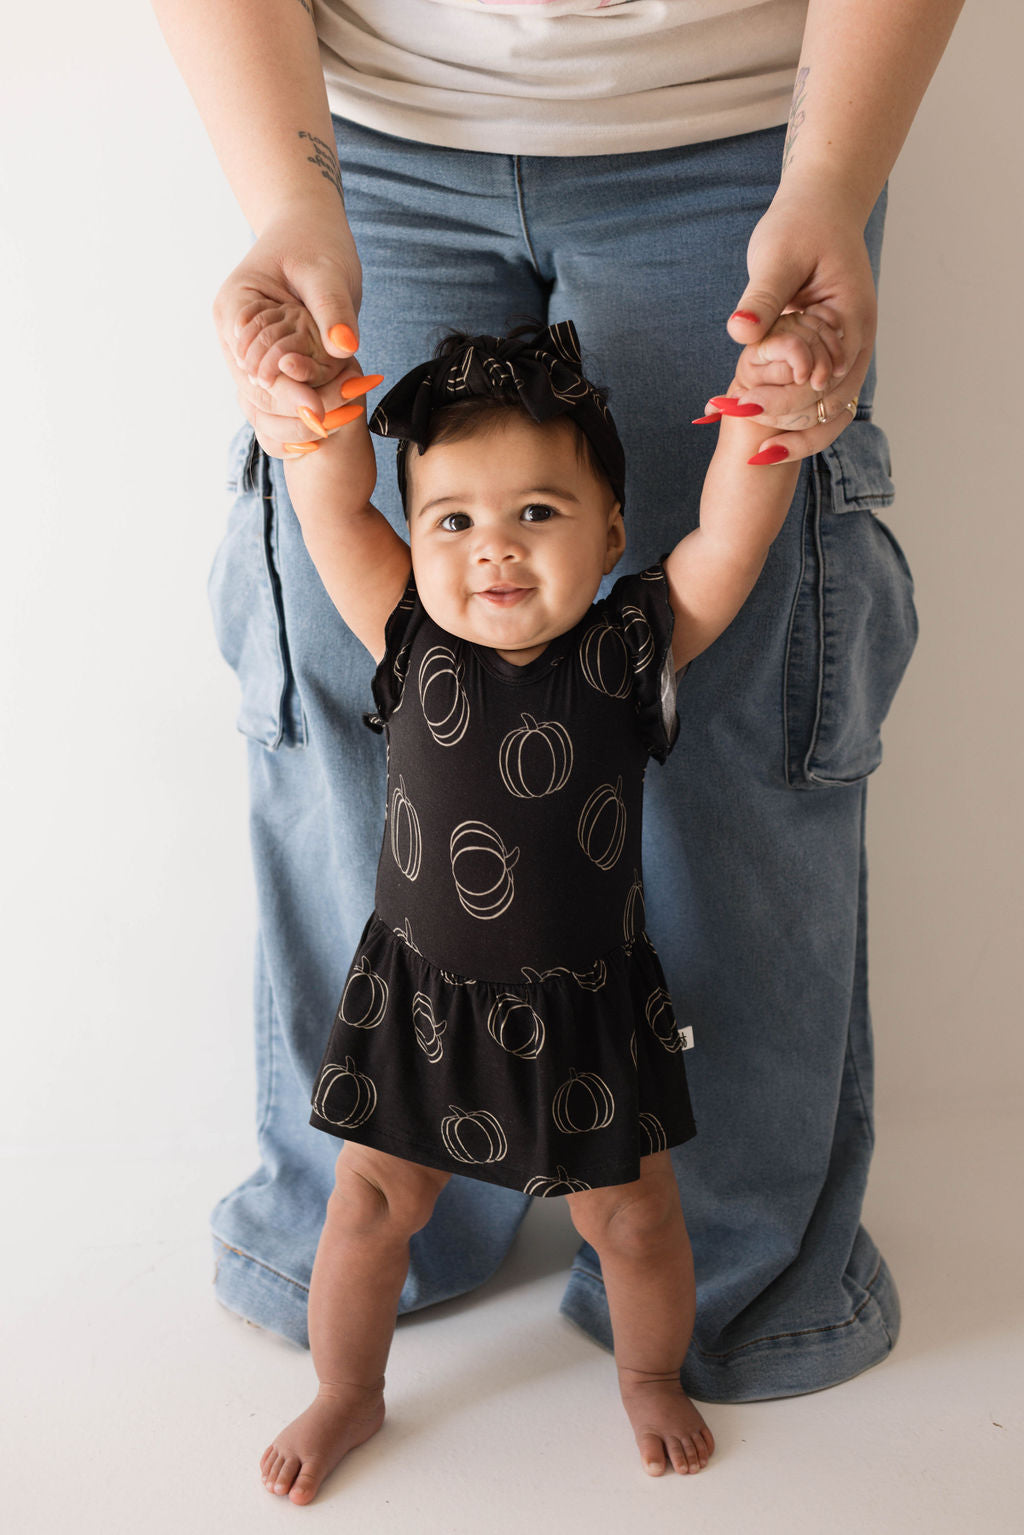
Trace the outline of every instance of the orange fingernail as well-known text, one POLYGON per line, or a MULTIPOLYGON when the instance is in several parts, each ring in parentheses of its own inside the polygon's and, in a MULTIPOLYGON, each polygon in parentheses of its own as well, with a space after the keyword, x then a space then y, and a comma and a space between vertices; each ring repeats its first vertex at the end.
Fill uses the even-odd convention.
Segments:
POLYGON ((302 407, 297 410, 298 418, 318 437, 325 438, 328 434, 310 407, 302 407))
POLYGON ((283 445, 283 453, 286 458, 295 458, 302 457, 317 451, 319 447, 319 443, 291 443, 283 445))
POLYGON ((364 409, 361 400, 354 403, 342 406, 325 414, 323 421, 324 426, 330 430, 335 429, 351 421, 364 414, 364 409))
POLYGON ((340 323, 333 326, 328 332, 328 339, 336 346, 354 353, 358 348, 358 339, 352 328, 346 324, 340 323))
POLYGON ((363 395, 383 382, 383 375, 365 375, 358 378, 346 379, 341 386, 341 394, 344 399, 353 399, 363 395))

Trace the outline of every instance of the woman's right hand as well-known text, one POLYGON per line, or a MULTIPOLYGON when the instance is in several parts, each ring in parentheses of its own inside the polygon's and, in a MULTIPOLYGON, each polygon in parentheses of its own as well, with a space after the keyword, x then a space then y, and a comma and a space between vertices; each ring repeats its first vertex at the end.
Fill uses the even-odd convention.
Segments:
POLYGON ((253 426, 261 446, 270 456, 283 457, 284 443, 316 441, 320 435, 305 425, 299 411, 311 412, 318 421, 339 401, 340 381, 357 370, 349 362, 358 346, 357 314, 361 300, 361 266, 345 217, 314 221, 286 211, 264 229, 249 251, 220 287, 212 308, 219 342, 236 386, 241 409, 253 426))

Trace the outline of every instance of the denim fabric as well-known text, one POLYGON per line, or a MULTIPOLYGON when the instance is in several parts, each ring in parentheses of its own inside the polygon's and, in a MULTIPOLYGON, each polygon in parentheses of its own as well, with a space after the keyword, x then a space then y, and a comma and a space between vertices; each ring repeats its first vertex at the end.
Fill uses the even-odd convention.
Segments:
MULTIPOLYGON (((680 694, 681 739, 666 768, 649 773, 644 852, 648 919, 680 1017, 696 1037, 688 1060, 698 1137, 672 1154, 695 1254, 699 1314, 683 1382, 701 1400, 748 1400, 820 1389, 884 1358, 898 1333, 898 1297, 885 1263, 859 1220, 872 1146, 872 1047, 867 992, 864 832, 867 777, 880 762, 880 727, 917 638, 912 579, 896 540, 877 514, 893 496, 885 435, 872 423, 873 369, 855 420, 826 453, 805 464, 790 515, 746 608, 722 638, 693 664, 680 694)), ((777 185, 783 129, 654 153, 564 159, 471 153, 412 143, 335 121, 348 210, 364 267, 361 362, 392 381, 427 354, 445 325, 500 333, 518 314, 576 321, 592 377, 607 384, 626 452, 629 547, 618 572, 647 566, 694 524, 714 430, 689 426, 709 395, 728 385, 736 352, 723 323, 744 285, 746 240, 777 185)), ((260 1168, 213 1211, 217 1297, 232 1310, 305 1345, 307 1285, 339 1146, 308 1124, 309 1093, 350 958, 370 909, 383 821, 384 750, 363 724, 373 664, 332 607, 307 556, 278 463, 267 460, 245 424, 230 449, 234 510, 210 580, 220 645, 241 681, 240 729, 249 739, 253 847, 261 922, 254 969, 260 1168)), ((415 1236, 402 1310, 414 1310, 477 1286, 500 1265, 528 1205, 527 1196, 456 1176, 443 1191, 430 1224, 415 1236)), ((612 1343, 598 1257, 582 1243, 565 1289, 562 1311, 606 1347, 612 1343)), ((380 470, 376 504, 402 529, 390 441, 375 440, 380 470)), ((877 272, 885 198, 868 222, 867 241, 877 272)))

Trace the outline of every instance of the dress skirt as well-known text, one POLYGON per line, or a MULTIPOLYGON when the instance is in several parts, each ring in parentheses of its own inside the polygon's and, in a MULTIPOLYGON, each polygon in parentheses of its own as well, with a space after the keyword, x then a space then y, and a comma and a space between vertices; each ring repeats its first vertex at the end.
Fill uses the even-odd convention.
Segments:
POLYGON ((313 1092, 311 1124, 325 1132, 431 1167, 545 1197, 637 1180, 642 1156, 680 1145, 695 1134, 683 1058, 689 1038, 676 1024, 659 959, 645 932, 608 953, 582 974, 561 967, 514 982, 477 980, 440 969, 417 952, 374 912, 366 925, 347 979, 313 1092))

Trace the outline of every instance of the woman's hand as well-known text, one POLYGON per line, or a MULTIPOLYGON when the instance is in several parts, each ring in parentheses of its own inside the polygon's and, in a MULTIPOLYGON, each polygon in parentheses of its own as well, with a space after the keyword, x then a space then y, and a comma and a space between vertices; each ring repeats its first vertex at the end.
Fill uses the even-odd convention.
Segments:
MULTIPOLYGON (((829 445, 853 419, 856 398, 867 374, 875 339, 877 306, 873 276, 862 231, 846 210, 840 191, 808 197, 803 191, 789 192, 784 184, 753 232, 748 249, 749 282, 728 324, 730 336, 746 345, 737 367, 738 378, 756 380, 756 387, 745 387, 727 413, 754 414, 753 405, 762 406, 757 418, 765 427, 784 432, 788 461, 807 457, 829 445), (839 333, 838 345, 826 347, 832 367, 827 377, 821 360, 803 383, 795 372, 790 382, 781 382, 785 364, 759 355, 757 347, 781 315, 785 312, 803 311, 801 322, 815 328, 823 321, 839 333)), ((718 412, 722 396, 709 401, 708 411, 718 412)), ((773 463, 781 460, 780 443, 775 437, 773 463)))
POLYGON ((237 389, 240 406, 266 453, 282 458, 285 443, 314 441, 324 434, 304 422, 322 422, 327 411, 341 403, 340 383, 358 370, 350 361, 358 347, 357 317, 361 296, 361 266, 344 215, 311 221, 299 211, 284 214, 268 225, 216 294, 212 312, 220 344, 237 389))

